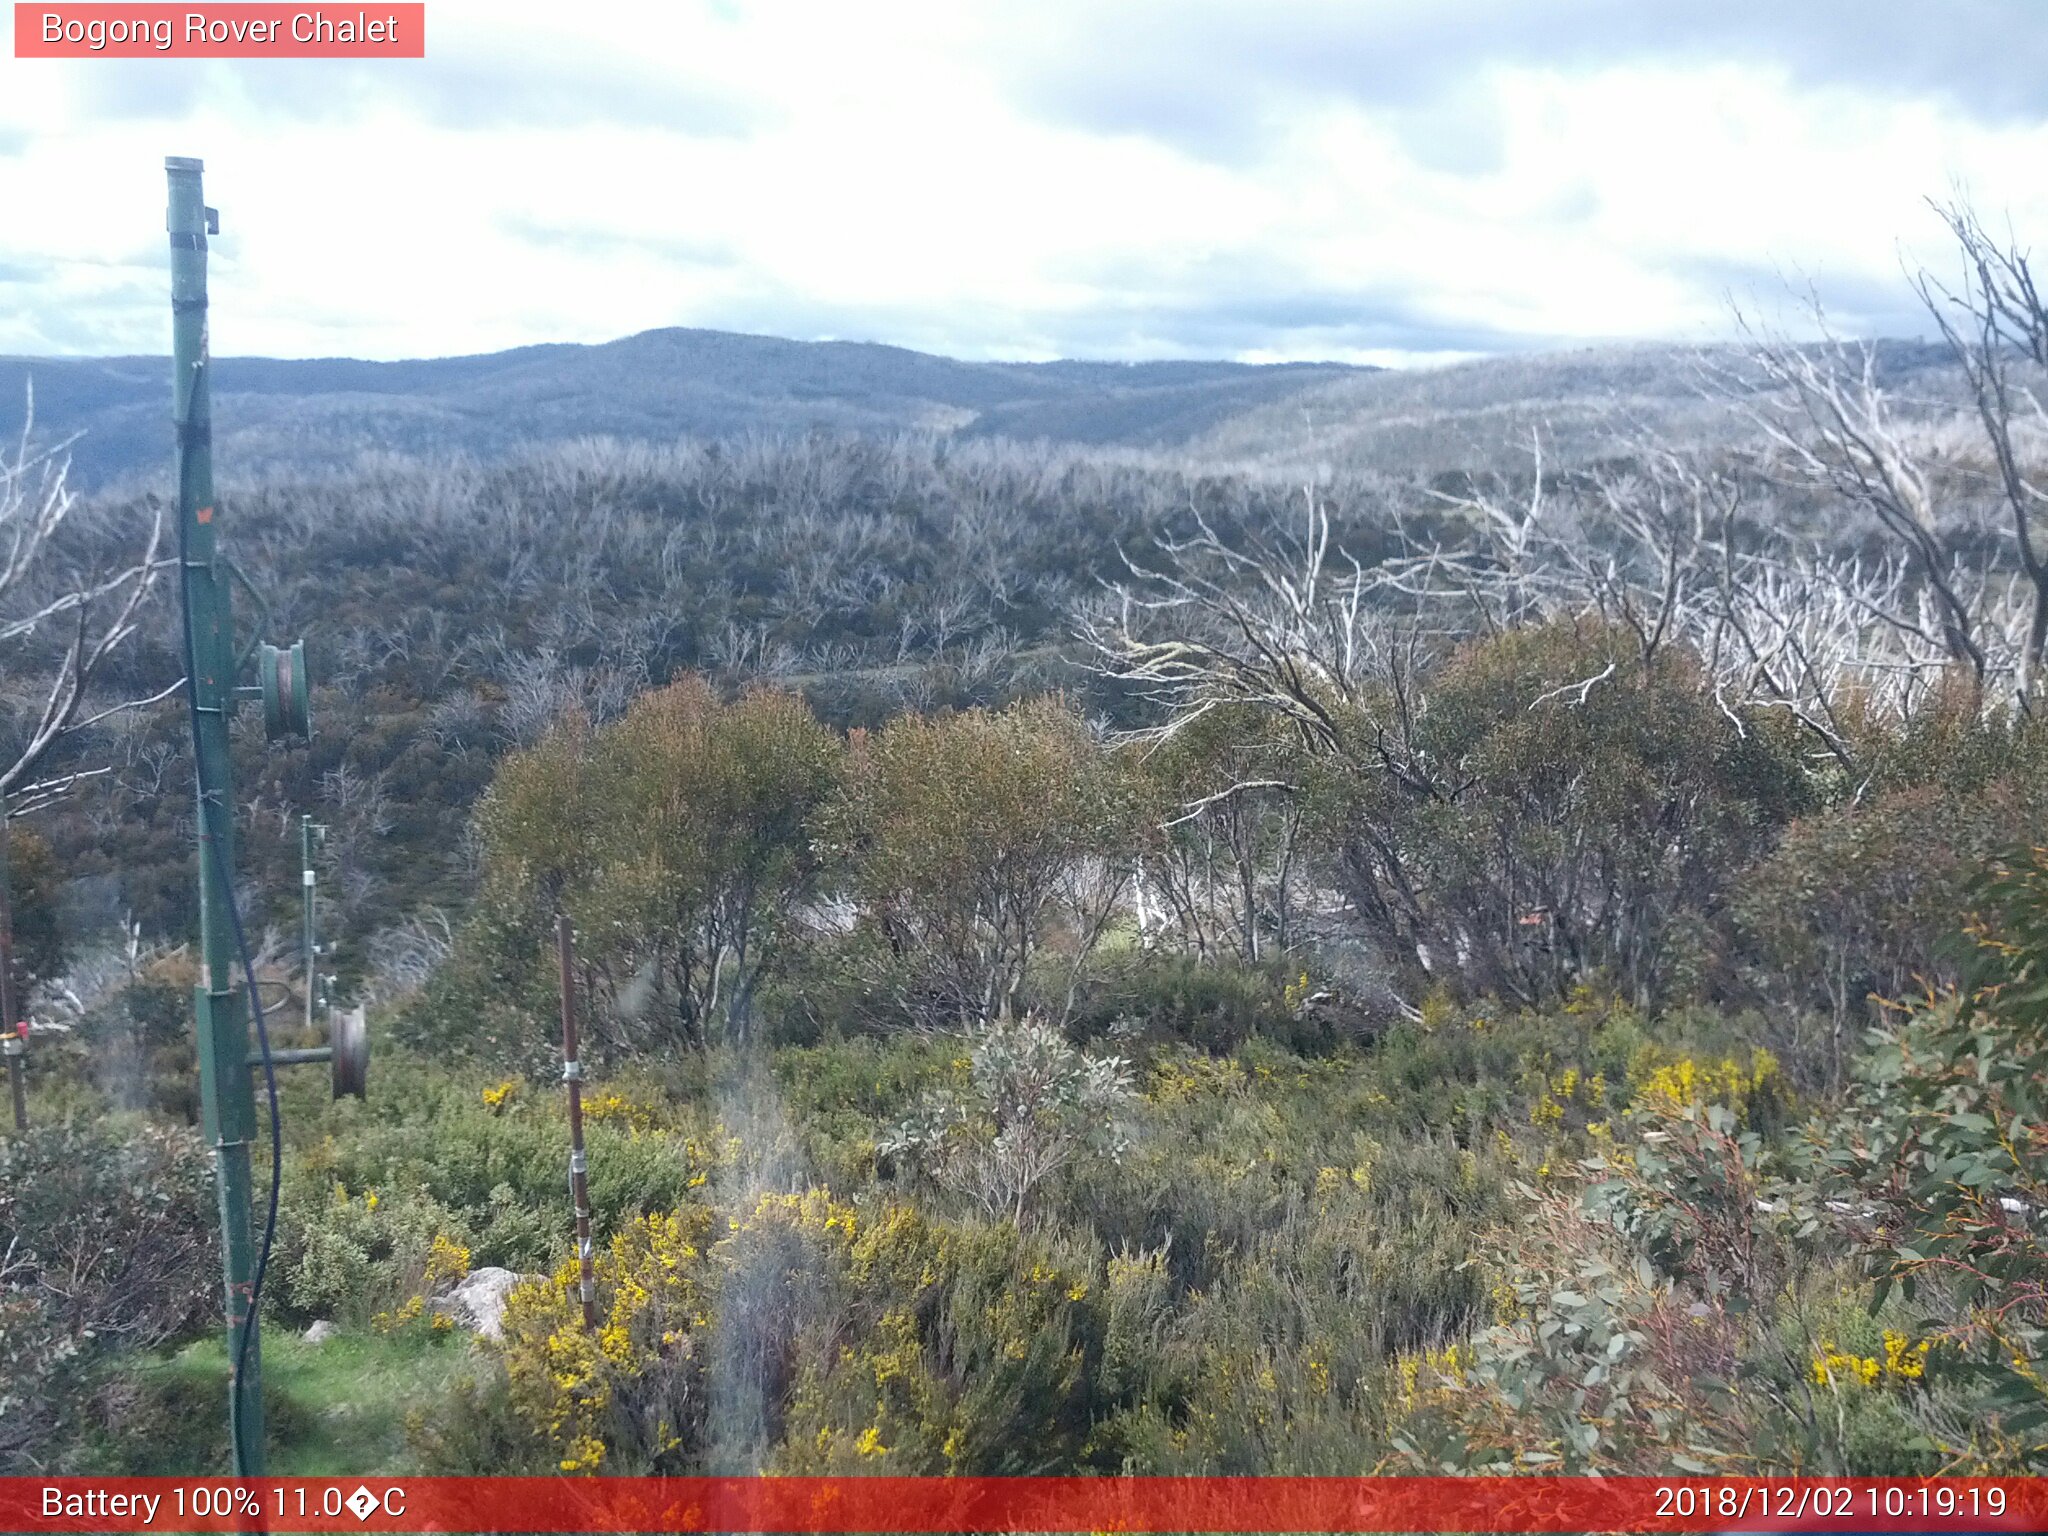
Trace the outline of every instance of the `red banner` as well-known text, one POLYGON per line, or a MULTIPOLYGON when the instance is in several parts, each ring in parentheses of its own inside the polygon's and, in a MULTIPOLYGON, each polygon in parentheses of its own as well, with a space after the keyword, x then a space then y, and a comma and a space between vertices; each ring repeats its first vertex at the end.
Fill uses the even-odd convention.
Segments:
POLYGON ((425 3, 380 3, 357 8, 260 3, 197 4, 21 3, 14 4, 14 51, 17 58, 292 58, 331 57, 423 58, 425 53, 425 3))
POLYGON ((2048 1479, 1440 1478, 763 1478, 690 1478, 0 1479, 0 1530, 15 1532, 625 1532, 846 1533, 1091 1532, 2048 1532, 2048 1479))

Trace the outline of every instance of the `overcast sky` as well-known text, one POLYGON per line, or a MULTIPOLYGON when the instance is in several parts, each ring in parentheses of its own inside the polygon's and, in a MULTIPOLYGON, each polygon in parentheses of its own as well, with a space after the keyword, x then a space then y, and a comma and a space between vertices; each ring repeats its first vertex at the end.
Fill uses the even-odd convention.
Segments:
POLYGON ((213 250, 216 354, 424 356, 609 338, 664 324, 889 342, 971 358, 1206 357, 1414 362, 1615 339, 1704 339, 1728 331, 1728 295, 1774 302, 1786 278, 1816 283, 1846 331, 1897 334, 1917 329, 1899 263, 1944 256, 1925 198, 1964 183, 1979 205, 2048 247, 2048 5, 2038 0, 991 0, 648 3, 428 0, 428 58, 412 62, 0 61, 0 353, 163 352, 168 332, 163 155, 202 155, 224 228, 213 250))

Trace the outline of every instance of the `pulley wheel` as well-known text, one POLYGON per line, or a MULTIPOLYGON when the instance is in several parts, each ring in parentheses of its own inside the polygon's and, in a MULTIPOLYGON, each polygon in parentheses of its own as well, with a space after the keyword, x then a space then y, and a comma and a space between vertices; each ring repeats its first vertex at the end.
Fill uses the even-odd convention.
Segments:
POLYGON ((369 1050, 365 1008, 358 1007, 350 1010, 330 1009, 330 1029, 332 1096, 337 1100, 345 1096, 365 1098, 369 1050))
POLYGON ((310 737, 309 685, 306 670, 304 641, 294 641, 288 649, 265 644, 259 650, 259 667, 266 736, 272 740, 310 737))

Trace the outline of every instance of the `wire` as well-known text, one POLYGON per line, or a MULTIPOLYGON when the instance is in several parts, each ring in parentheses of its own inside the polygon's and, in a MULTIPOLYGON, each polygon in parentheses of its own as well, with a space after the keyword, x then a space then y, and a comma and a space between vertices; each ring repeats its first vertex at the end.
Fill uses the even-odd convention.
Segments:
POLYGON ((265 1076, 271 1135, 271 1174, 265 1225, 247 1306, 237 1338, 230 1374, 230 1429, 236 1476, 252 1476, 251 1448, 242 1441, 242 1399, 247 1386, 244 1373, 248 1352, 258 1325, 261 1296, 274 1241, 279 1204, 282 1159, 281 1120, 275 1068, 261 995, 237 900, 218 853, 221 843, 216 816, 224 800, 205 781, 205 762, 195 684, 197 673, 189 589, 189 537, 186 517, 178 517, 181 625, 186 676, 185 689, 193 744, 196 794, 201 822, 202 881, 210 867, 227 914, 246 985, 265 1076))
MULTIPOLYGON (((215 876, 220 881, 246 983, 264 1071, 271 1137, 271 1171, 265 1222, 247 1310, 236 1351, 232 1379, 238 1408, 246 1387, 244 1372, 247 1354, 259 1322, 261 1300, 275 1236, 279 1207, 282 1155, 280 1110, 276 1076, 265 1012, 237 901, 225 878, 225 873, 216 857, 214 861, 215 876)), ((254 1475, 247 1463, 247 1447, 236 1445, 237 1475, 254 1475)), ((240 1425, 239 1411, 234 1420, 240 1425)))

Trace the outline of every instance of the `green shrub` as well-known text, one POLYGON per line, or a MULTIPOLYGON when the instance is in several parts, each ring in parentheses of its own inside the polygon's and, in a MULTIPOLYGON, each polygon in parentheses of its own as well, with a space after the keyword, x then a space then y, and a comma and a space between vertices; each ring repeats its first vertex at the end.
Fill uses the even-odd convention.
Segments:
MULTIPOLYGON (((224 1363, 202 1366, 185 1357, 201 1353, 190 1349, 168 1359, 144 1354, 124 1357, 102 1374, 90 1391, 90 1422, 82 1439, 80 1472, 118 1476, 186 1476, 231 1465, 231 1449, 225 1407, 227 1378, 224 1363)), ((311 1429, 308 1417, 276 1378, 275 1370, 266 1373, 263 1392, 266 1434, 274 1444, 299 1439, 311 1429)), ((206 1356, 209 1362, 224 1359, 224 1351, 206 1356)))
POLYGON ((2048 1073, 2048 848, 2033 848, 2003 861, 1976 888, 1963 992, 1931 998, 1875 1032, 1854 1093, 1820 1145, 1821 1164, 1847 1198, 1881 1213, 1867 1254, 1880 1305, 1894 1290, 1933 1315, 1929 1329, 1944 1346, 1934 1361, 1940 1372, 1978 1384, 1984 1400, 1944 1449, 1978 1464, 2048 1470, 2048 1243, 2042 1236, 2041 1213, 2048 1208, 2048 1130, 2042 1123, 2041 1087, 2048 1073))
POLYGON ((105 1357, 119 1349, 145 1349, 189 1333, 220 1312, 220 1275, 210 1159, 197 1136, 187 1132, 116 1120, 42 1127, 0 1142, 0 1354, 9 1364, 0 1377, 0 1468, 30 1471, 66 1433, 74 1433, 86 1383, 105 1357))
POLYGON ((1213 1054, 1229 1055, 1257 1036, 1296 1050, 1307 1040, 1322 1045, 1322 1033, 1313 1025, 1304 1026, 1287 1000, 1288 977, 1280 966, 1255 967, 1232 961, 1203 961, 1185 953, 1132 951, 1106 962, 1079 995, 1072 1025, 1082 1039, 1098 1039, 1110 1034, 1182 1041, 1213 1054))
POLYGON ((900 1158, 943 1189, 968 1197, 989 1216, 1022 1222, 1043 1190, 1077 1159, 1119 1161, 1128 1144, 1127 1116, 1133 1095, 1129 1064, 1118 1056, 1088 1056, 1074 1049, 1059 1031, 1042 1020, 1027 1018, 1016 1022, 996 1021, 972 1033, 967 1041, 968 1064, 957 1079, 927 1093, 878 1147, 883 1157, 900 1158))
POLYGON ((171 975, 153 975, 128 984, 82 1021, 77 1034, 85 1051, 86 1076, 118 1109, 154 1111, 195 1123, 199 1116, 197 1065, 192 1038, 190 989, 171 975))
MULTIPOLYGON (((379 1095, 369 1103, 345 1103, 321 1110, 320 1133, 291 1162, 288 1179, 302 1208, 318 1208, 335 1186, 402 1199, 419 1196, 446 1210, 471 1241, 475 1262, 528 1270, 546 1267, 571 1228, 565 1181, 569 1142, 565 1097, 559 1086, 509 1079, 479 1087, 478 1080, 412 1059, 379 1070, 379 1095)), ((601 1234, 646 1213, 669 1210, 689 1199, 721 1157, 725 1140, 708 1118, 694 1112, 680 1118, 695 1130, 678 1127, 657 1089, 592 1082, 586 1097, 589 1196, 601 1234)))
POLYGON ((338 1182, 324 1202, 295 1202, 281 1212, 279 1238, 273 1262, 278 1288, 272 1293, 279 1312, 296 1322, 322 1317, 359 1327, 405 1306, 436 1283, 459 1279, 468 1266, 476 1239, 459 1216, 419 1192, 364 1190, 354 1193, 338 1182), (460 1253, 460 1271, 449 1260, 460 1253))

